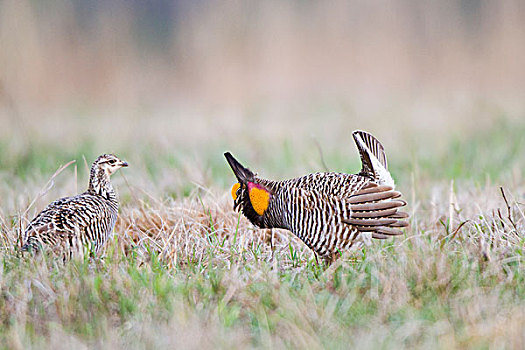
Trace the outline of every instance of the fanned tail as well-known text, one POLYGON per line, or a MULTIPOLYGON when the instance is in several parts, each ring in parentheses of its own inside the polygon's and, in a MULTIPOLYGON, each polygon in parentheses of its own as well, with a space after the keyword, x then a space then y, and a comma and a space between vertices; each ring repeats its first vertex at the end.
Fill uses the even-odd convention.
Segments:
POLYGON ((395 185, 387 166, 387 160, 384 148, 380 142, 372 135, 364 131, 356 130, 352 134, 360 154, 362 165, 361 175, 368 176, 375 180, 379 184, 394 187, 395 185))

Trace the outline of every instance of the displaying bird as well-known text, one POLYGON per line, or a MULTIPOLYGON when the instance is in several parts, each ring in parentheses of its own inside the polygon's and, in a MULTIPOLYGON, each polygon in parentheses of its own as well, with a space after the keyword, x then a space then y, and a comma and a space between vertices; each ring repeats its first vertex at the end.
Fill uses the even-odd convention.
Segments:
POLYGON ((50 204, 32 220, 25 231, 22 251, 37 251, 46 250, 62 256, 65 260, 75 257, 84 257, 86 253, 93 255, 98 255, 104 245, 112 235, 113 230, 117 217, 119 204, 117 196, 110 181, 110 176, 123 166, 127 168, 128 164, 112 154, 105 154, 98 157, 91 166, 88 190, 76 196, 58 199, 50 204))
POLYGON ((353 136, 361 157, 362 169, 358 174, 350 174, 330 172, 311 174, 296 178, 282 181, 274 181, 261 178, 242 165, 228 152, 224 154, 238 181, 232 188, 232 196, 234 200, 234 209, 240 210, 249 221, 260 228, 279 228, 291 231, 319 256, 325 260, 332 261, 342 252, 350 248, 360 233, 369 232, 373 238, 383 239, 402 234, 401 228, 408 226, 406 213, 398 210, 407 204, 404 200, 400 199, 401 193, 395 190, 395 184, 387 168, 387 161, 383 146, 375 137, 365 131, 354 131, 353 136))

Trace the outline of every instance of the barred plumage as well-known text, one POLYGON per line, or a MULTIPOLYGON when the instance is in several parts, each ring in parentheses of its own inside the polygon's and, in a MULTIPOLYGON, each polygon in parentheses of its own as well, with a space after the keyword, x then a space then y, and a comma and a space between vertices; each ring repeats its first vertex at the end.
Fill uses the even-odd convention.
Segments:
POLYGON ((224 153, 239 182, 232 192, 234 199, 234 209, 238 209, 255 225, 261 228, 280 228, 290 230, 322 258, 331 260, 339 253, 350 248, 359 234, 365 232, 370 232, 373 238, 382 239, 402 234, 400 228, 409 225, 404 219, 409 215, 398 210, 407 203, 400 199, 401 194, 394 190, 394 182, 387 168, 386 154, 380 142, 371 135, 362 131, 354 131, 353 136, 361 156, 362 170, 357 174, 348 174, 331 172, 310 174, 302 177, 281 181, 273 181, 258 177, 251 171, 243 166, 229 153, 224 153))
POLYGON ((74 257, 83 257, 85 253, 97 255, 101 252, 103 246, 111 236, 117 217, 119 204, 117 196, 110 181, 110 176, 121 167, 128 167, 127 163, 110 154, 105 154, 98 157, 92 164, 88 189, 83 193, 73 197, 64 197, 51 203, 30 222, 24 234, 24 240, 23 251, 39 251, 43 249, 50 251, 67 259, 74 257))

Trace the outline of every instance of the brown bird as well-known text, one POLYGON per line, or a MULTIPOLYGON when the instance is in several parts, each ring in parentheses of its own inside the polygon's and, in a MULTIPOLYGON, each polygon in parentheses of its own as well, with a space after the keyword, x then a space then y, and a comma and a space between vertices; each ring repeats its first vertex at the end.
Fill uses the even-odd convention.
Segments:
POLYGON ((405 220, 409 215, 398 210, 407 203, 399 198, 402 194, 395 190, 395 184, 388 170, 385 152, 380 142, 370 134, 363 131, 354 131, 353 136, 361 157, 362 169, 358 174, 351 174, 328 172, 311 174, 296 178, 282 181, 269 180, 258 177, 251 170, 241 165, 228 151, 225 156, 238 181, 232 188, 232 196, 234 200, 234 209, 240 210, 253 224, 261 228, 279 228, 289 230, 297 236, 321 258, 332 262, 339 253, 350 248, 360 234, 367 232, 374 238, 383 239, 402 234, 401 228, 409 225, 405 220))
POLYGON ((88 189, 83 193, 73 197, 65 197, 55 201, 50 204, 32 220, 25 231, 23 251, 40 251, 44 249, 62 256, 65 260, 75 257, 83 257, 87 254, 92 255, 98 255, 107 241, 112 235, 118 212, 119 205, 117 196, 110 181, 110 176, 120 168, 129 166, 126 162, 111 154, 105 154, 98 157, 92 165, 91 169, 88 189))

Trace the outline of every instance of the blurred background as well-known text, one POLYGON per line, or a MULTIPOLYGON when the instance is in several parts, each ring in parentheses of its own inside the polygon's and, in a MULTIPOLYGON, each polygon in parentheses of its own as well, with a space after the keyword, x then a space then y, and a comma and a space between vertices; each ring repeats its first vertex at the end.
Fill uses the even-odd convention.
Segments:
MULTIPOLYGON (((206 184, 216 178, 231 177, 221 154, 227 149, 271 177, 299 175, 301 171, 330 169, 356 171, 360 164, 349 133, 355 129, 365 129, 376 135, 386 146, 389 157, 403 165, 438 154, 445 163, 450 156, 462 151, 473 137, 482 145, 498 129, 496 144, 509 143, 514 148, 523 146, 525 107, 525 2, 519 0, 497 1, 482 0, 368 1, 272 1, 62 0, 56 1, 0 0, 0 164, 2 171, 22 177, 39 171, 48 174, 58 167, 57 162, 86 157, 89 164, 99 153, 114 152, 134 162, 158 182, 154 169, 174 167, 196 182, 206 184)), ((475 161, 456 160, 467 171, 479 173, 475 161)))

